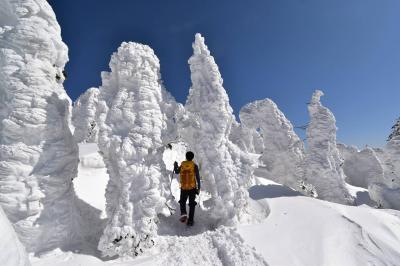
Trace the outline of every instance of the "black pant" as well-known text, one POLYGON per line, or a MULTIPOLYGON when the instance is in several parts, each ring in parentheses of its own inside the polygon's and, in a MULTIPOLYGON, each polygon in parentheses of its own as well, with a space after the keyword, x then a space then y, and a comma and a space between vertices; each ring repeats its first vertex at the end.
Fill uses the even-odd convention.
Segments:
POLYGON ((195 207, 197 204, 195 200, 196 194, 196 189, 188 190, 183 190, 181 189, 180 199, 179 201, 180 205, 181 215, 185 215, 187 214, 186 209, 186 202, 189 197, 189 221, 193 221, 195 207))

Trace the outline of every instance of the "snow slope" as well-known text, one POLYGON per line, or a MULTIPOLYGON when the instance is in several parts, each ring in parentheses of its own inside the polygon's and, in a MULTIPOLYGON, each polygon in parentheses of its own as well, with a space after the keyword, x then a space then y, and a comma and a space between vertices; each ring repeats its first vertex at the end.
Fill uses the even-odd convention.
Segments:
MULTIPOLYGON (((240 224, 236 227, 216 227, 209 217, 206 210, 197 208, 194 228, 188 228, 178 221, 179 213, 168 217, 161 215, 158 227, 158 236, 154 239, 156 244, 149 252, 136 258, 123 258, 104 261, 100 258, 82 250, 64 252, 58 249, 38 257, 31 257, 32 264, 36 266, 105 265, 264 265, 278 266, 285 265, 319 266, 332 265, 358 266, 373 265, 397 265, 400 260, 400 212, 389 210, 371 208, 365 205, 357 207, 337 204, 302 196, 296 191, 259 177, 256 184, 249 189, 251 215, 258 218, 247 224, 240 224)), ((84 186, 84 182, 76 183, 80 179, 106 179, 107 175, 89 177, 90 170, 96 170, 98 163, 85 164, 85 172, 74 181, 77 191, 81 191, 80 186, 84 186)), ((92 182, 90 189, 84 188, 78 195, 88 201, 98 193, 104 193, 104 186, 99 182, 92 182)), ((185 150, 179 143, 176 147, 163 153, 166 161, 182 156, 185 150)), ((81 158, 90 157, 95 159, 96 150, 93 144, 81 144, 81 158)), ((80 168, 85 163, 81 159, 80 168)), ((352 187, 354 191, 363 189, 352 187)), ((355 197, 363 195, 353 193, 355 197)))
POLYGON ((267 219, 260 224, 239 226, 238 231, 247 243, 255 247, 270 265, 305 265, 309 266, 332 265, 400 265, 400 212, 388 210, 377 210, 364 205, 359 207, 347 206, 301 196, 278 196, 269 199, 271 193, 268 188, 272 185, 263 185, 265 190, 252 197, 266 198, 271 211, 267 219))

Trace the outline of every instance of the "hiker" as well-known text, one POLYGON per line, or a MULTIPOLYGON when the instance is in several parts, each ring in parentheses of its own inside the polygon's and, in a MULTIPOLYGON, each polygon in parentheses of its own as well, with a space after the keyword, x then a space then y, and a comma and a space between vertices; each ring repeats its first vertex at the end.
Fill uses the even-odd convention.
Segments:
POLYGON ((181 214, 180 220, 183 224, 186 222, 188 226, 192 226, 194 221, 193 222, 195 207, 197 204, 195 200, 196 194, 199 195, 200 189, 200 176, 198 166, 192 161, 194 157, 194 153, 189 150, 186 154, 186 161, 183 161, 179 167, 176 161, 174 163, 174 171, 176 174, 180 174, 180 185, 181 189, 180 200, 179 199, 181 214), (186 202, 189 197, 189 217, 187 217, 186 206, 186 202))

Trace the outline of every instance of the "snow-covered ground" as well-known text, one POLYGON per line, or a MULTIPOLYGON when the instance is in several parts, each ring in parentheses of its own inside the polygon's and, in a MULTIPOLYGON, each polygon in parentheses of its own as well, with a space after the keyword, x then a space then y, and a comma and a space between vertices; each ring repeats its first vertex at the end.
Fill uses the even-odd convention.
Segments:
MULTIPOLYGON (((254 218, 252 222, 234 227, 223 226, 215 228, 204 210, 197 208, 194 228, 189 228, 178 221, 178 212, 168 217, 160 216, 158 234, 155 247, 145 254, 134 259, 113 259, 103 260, 98 256, 89 254, 80 250, 62 251, 58 249, 37 257, 31 255, 31 263, 36 266, 40 265, 53 266, 64 265, 214 265, 305 265, 309 266, 334 265, 400 265, 400 211, 377 209, 364 204, 371 200, 365 195, 365 189, 349 186, 350 193, 359 201, 360 206, 348 206, 302 196, 297 192, 266 179, 258 178, 257 183, 249 189, 250 201, 249 211, 254 218)), ((96 208, 104 211, 104 201, 105 184, 108 178, 95 144, 80 144, 80 161, 78 177, 73 182, 79 197, 96 208)), ((163 160, 168 163, 180 157, 185 150, 182 145, 177 145, 171 150, 166 149, 163 160)), ((179 196, 175 180, 173 186, 173 195, 179 196)))
POLYGON ((74 181, 74 185, 77 196, 92 206, 102 211, 102 217, 105 218, 105 199, 104 195, 107 184, 109 178, 104 164, 102 158, 98 152, 98 148, 96 143, 87 143, 79 145, 79 153, 80 163, 78 167, 78 171, 79 175, 74 181))

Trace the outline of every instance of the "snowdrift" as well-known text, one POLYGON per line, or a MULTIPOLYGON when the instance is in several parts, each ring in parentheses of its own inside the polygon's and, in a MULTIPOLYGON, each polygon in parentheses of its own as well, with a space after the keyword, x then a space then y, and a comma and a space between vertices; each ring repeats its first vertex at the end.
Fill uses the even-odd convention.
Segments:
POLYGON ((261 253, 269 265, 305 265, 310 266, 333 265, 398 265, 400 261, 400 212, 387 210, 379 210, 368 207, 356 207, 342 205, 300 196, 279 196, 271 198, 270 190, 266 189, 271 185, 264 185, 263 195, 257 195, 258 199, 266 198, 270 209, 270 214, 265 221, 257 225, 247 225, 239 226, 238 232, 242 236, 246 243, 255 247, 257 251, 261 253))

